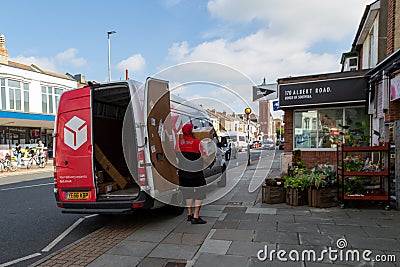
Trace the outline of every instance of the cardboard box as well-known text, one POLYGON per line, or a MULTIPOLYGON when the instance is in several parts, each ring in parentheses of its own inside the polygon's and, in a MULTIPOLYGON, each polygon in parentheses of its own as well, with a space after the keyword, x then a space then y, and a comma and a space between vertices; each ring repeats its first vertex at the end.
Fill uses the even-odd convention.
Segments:
POLYGON ((99 147, 95 143, 95 158, 104 169, 118 185, 121 189, 124 189, 127 183, 126 179, 122 176, 119 172, 106 157, 99 147))
POLYGON ((118 186, 116 182, 108 182, 106 183, 98 184, 98 194, 104 194, 112 192, 118 190, 118 186))
POLYGON ((198 127, 200 128, 193 129, 193 134, 196 139, 201 140, 205 138, 209 138, 212 139, 213 137, 214 132, 215 132, 213 127, 198 127))
POLYGON ((96 171, 97 183, 100 184, 104 183, 104 175, 103 171, 96 171))

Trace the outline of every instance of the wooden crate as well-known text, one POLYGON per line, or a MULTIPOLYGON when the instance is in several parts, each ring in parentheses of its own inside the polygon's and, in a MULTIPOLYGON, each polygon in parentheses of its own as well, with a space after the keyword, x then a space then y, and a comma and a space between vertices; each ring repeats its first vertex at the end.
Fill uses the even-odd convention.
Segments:
POLYGON ((290 188, 286 188, 286 204, 294 206, 298 206, 307 205, 308 203, 308 191, 306 190, 299 190, 290 188))
POLYGON ((313 188, 308 190, 308 202, 310 207, 325 208, 334 207, 338 205, 338 192, 336 187, 332 187, 334 188, 313 189, 313 188))
POLYGON ((273 186, 263 185, 262 188, 262 201, 263 203, 272 204, 285 203, 285 199, 286 189, 282 187, 273 186))

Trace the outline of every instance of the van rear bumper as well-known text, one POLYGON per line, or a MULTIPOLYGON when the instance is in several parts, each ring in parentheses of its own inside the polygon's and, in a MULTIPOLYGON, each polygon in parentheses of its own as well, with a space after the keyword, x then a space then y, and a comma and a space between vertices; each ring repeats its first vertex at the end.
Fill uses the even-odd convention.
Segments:
POLYGON ((64 202, 57 199, 57 206, 61 208, 63 213, 89 214, 112 213, 128 213, 133 211, 136 209, 148 209, 153 208, 154 204, 154 199, 142 191, 137 199, 129 201, 106 201, 108 200, 93 202, 64 202))

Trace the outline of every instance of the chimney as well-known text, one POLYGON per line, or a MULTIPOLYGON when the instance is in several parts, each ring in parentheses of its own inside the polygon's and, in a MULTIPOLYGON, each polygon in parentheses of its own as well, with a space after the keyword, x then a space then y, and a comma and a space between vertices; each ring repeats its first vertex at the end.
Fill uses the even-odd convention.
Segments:
POLYGON ((2 33, 0 36, 0 63, 3 64, 8 64, 8 50, 6 48, 5 41, 5 37, 2 33))

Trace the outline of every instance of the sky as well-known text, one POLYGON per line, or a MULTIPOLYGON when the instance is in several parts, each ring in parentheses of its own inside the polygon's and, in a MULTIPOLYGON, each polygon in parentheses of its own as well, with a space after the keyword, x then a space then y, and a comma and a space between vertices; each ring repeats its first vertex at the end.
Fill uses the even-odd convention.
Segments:
POLYGON ((30 65, 35 64, 44 69, 61 73, 82 74, 90 81, 105 82, 108 76, 108 48, 107 31, 116 31, 110 38, 110 67, 112 80, 125 79, 125 69, 129 74, 129 78, 142 82, 148 77, 155 77, 170 81, 170 89, 173 93, 209 108, 243 113, 244 108, 248 106, 257 112, 259 103, 252 101, 252 86, 260 84, 265 77, 267 83, 275 83, 278 78, 340 71, 340 61, 342 53, 349 52, 366 6, 374 2, 373 0, 186 0, 118 0, 114 1, 102 0, 92 1, 72 0, 66 1, 32 0, 2 1, 1 10, 0 34, 5 35, 10 60, 30 65))

